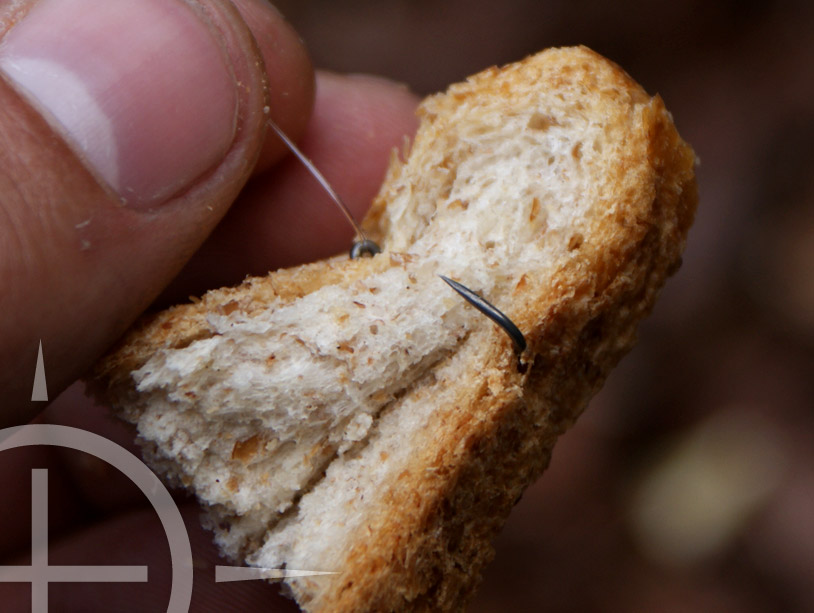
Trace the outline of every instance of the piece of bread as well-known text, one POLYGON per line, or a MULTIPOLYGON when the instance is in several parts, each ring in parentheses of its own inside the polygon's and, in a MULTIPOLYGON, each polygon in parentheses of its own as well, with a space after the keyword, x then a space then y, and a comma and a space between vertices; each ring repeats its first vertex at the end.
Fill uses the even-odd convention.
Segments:
POLYGON ((697 202, 693 151, 680 139, 660 98, 650 98, 620 67, 581 47, 549 50, 507 67, 489 69, 422 102, 421 125, 405 162, 394 155, 384 184, 363 225, 384 251, 371 259, 336 258, 251 279, 236 288, 212 291, 193 304, 178 306, 142 322, 98 365, 91 388, 137 428, 149 460, 160 473, 194 491, 203 503, 218 544, 234 561, 263 567, 333 571, 339 574, 288 579, 290 589, 306 612, 461 610, 492 555, 491 541, 526 486, 544 470, 557 437, 574 421, 619 358, 633 345, 636 325, 651 310, 658 288, 677 267, 697 202), (446 286, 440 274, 458 280, 493 303, 518 325, 529 345, 519 358, 508 336, 446 286))

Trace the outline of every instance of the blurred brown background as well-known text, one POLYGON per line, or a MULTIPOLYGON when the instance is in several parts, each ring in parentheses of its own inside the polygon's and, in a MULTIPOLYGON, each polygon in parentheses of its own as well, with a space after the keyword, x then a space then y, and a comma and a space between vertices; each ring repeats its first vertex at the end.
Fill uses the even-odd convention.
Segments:
POLYGON ((302 34, 317 66, 343 72, 369 72, 405 82, 419 94, 428 94, 487 66, 512 61, 549 45, 584 44, 618 62, 651 93, 661 93, 682 134, 694 147, 701 161, 698 171, 701 203, 681 272, 670 281, 653 316, 642 326, 639 346, 621 364, 575 428, 560 441, 548 473, 526 493, 497 542, 497 553, 470 612, 516 611, 659 611, 814 611, 814 211, 814 2, 703 2, 699 0, 609 2, 566 0, 278 0, 274 2, 302 34))

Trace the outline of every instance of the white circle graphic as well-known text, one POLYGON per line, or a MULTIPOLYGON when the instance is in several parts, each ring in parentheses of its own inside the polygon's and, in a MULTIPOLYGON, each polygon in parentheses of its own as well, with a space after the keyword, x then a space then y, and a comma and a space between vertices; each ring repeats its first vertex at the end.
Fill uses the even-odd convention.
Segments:
POLYGON ((193 587, 193 572, 191 546, 185 525, 178 508, 167 489, 150 469, 137 457, 119 445, 94 433, 72 427, 46 424, 32 424, 8 428, 0 430, 0 452, 20 447, 39 445, 58 446, 86 452, 114 466, 138 486, 153 506, 165 530, 170 550, 173 576, 167 613, 188 613, 193 587))

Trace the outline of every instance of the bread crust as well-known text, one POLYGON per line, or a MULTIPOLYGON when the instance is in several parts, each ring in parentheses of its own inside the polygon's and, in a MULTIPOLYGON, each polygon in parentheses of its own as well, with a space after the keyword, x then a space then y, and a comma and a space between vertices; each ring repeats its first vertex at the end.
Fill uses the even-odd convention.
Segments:
POLYGON ((650 98, 623 70, 585 48, 552 51, 504 69, 497 81, 497 68, 481 73, 437 100, 433 113, 443 114, 443 108, 466 96, 497 95, 506 83, 539 80, 540 62, 560 79, 568 78, 566 67, 587 72, 574 78, 594 89, 618 91, 642 110, 634 142, 627 146, 637 155, 622 168, 648 167, 649 172, 632 186, 622 177, 618 178, 621 218, 599 229, 580 257, 561 269, 553 282, 538 286, 531 277, 510 311, 511 318, 525 331, 532 363, 525 373, 520 373, 505 340, 496 332, 493 344, 479 351, 461 382, 457 402, 436 408, 433 445, 418 450, 411 463, 369 512, 367 521, 349 541, 354 543, 341 572, 328 585, 302 581, 307 588, 294 591, 310 611, 462 611, 479 582, 482 569, 493 557, 492 541, 525 488, 546 469, 556 439, 574 422, 620 358, 634 345, 637 323, 648 314, 665 279, 677 270, 697 203, 693 152, 680 138, 660 97, 650 98))
MULTIPOLYGON (((423 149, 447 146, 449 119, 470 103, 523 99, 526 91, 544 89, 562 93, 568 110, 606 118, 605 131, 624 141, 607 170, 613 190, 600 195, 609 212, 591 219, 586 230, 569 243, 570 254, 553 273, 540 274, 530 268, 516 282, 503 310, 524 332, 528 345, 520 366, 509 339, 489 324, 465 337, 455 354, 446 357, 407 392, 431 402, 433 386, 443 385, 451 396, 434 407, 428 422, 408 440, 417 441, 408 463, 393 468, 393 479, 365 500, 364 517, 345 538, 350 545, 333 576, 291 580, 290 587, 306 611, 462 611, 478 583, 482 570, 493 555, 491 541, 525 488, 546 469, 556 439, 572 424, 622 355, 634 345, 637 323, 649 312, 665 279, 677 270, 697 202, 693 152, 679 136, 660 97, 652 98, 616 65, 583 47, 549 50, 507 67, 489 69, 423 102, 419 113, 423 123, 410 157, 428 155, 423 149), (434 377, 455 361, 456 379, 438 382, 434 377)), ((261 309, 270 301, 293 301, 327 284, 351 284, 389 265, 387 255, 365 260, 333 259, 246 281, 240 288, 212 291, 196 304, 177 307, 141 323, 97 368, 94 389, 105 399, 125 407, 134 393, 129 373, 141 367, 159 347, 183 347, 212 333, 206 322, 206 313, 261 309)), ((394 156, 387 178, 363 225, 377 240, 398 242, 387 208, 401 183, 406 164, 394 156)), ((541 126, 556 119, 540 115, 541 126)))

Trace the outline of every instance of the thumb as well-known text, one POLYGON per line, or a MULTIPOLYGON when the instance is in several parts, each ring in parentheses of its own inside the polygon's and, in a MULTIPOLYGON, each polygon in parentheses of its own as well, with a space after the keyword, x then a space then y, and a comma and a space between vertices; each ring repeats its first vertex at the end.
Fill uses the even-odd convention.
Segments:
MULTIPOLYGON (((245 183, 261 151, 267 107, 266 76, 262 55, 249 27, 229 0, 38 0, 23 0, 0 7, 0 342, 0 427, 28 421, 39 408, 31 400, 38 346, 42 343, 51 398, 78 377, 158 294, 211 231, 245 183)), ((269 68, 288 75, 296 65, 300 82, 313 78, 298 38, 269 7, 269 19, 258 19, 261 3, 240 3, 252 7, 249 22, 274 28, 277 48, 288 45, 291 52, 275 54, 291 65, 269 68)), ((301 108, 309 108, 308 88, 294 87, 301 108)))

